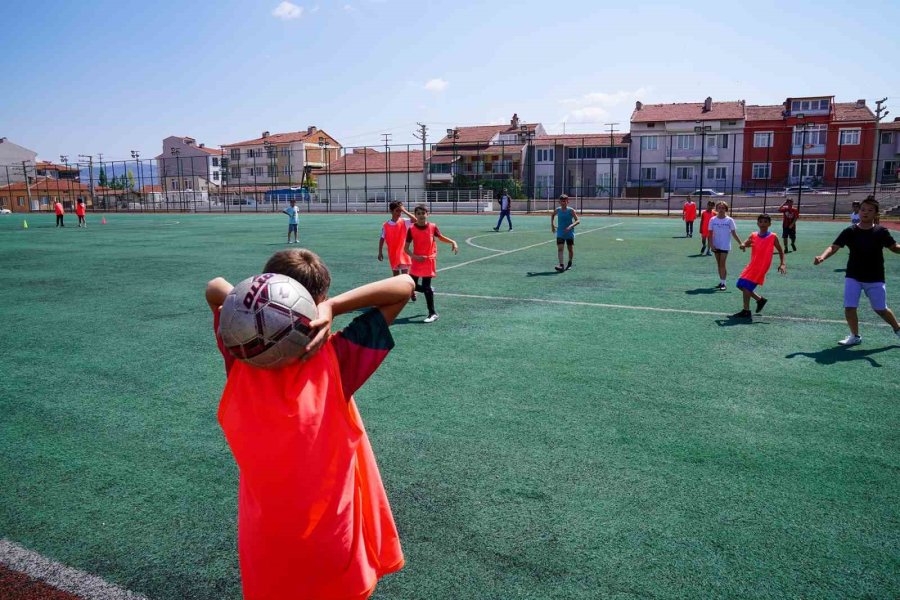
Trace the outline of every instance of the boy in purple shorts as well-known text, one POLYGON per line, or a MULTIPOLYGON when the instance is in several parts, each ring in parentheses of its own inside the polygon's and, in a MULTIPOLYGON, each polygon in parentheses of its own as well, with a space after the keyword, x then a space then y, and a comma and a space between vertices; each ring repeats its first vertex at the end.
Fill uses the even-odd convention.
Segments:
POLYGON ((886 228, 875 224, 879 211, 879 203, 871 197, 862 201, 859 212, 859 223, 843 230, 835 241, 820 255, 814 258, 814 265, 820 264, 844 246, 848 247, 850 253, 847 264, 844 294, 845 317, 851 334, 837 343, 847 347, 860 344, 862 340, 859 334, 857 309, 861 293, 865 292, 874 311, 891 326, 896 336, 900 338, 900 326, 894 314, 886 305, 886 293, 883 248, 887 248, 896 254, 900 254, 900 243, 897 243, 886 228))

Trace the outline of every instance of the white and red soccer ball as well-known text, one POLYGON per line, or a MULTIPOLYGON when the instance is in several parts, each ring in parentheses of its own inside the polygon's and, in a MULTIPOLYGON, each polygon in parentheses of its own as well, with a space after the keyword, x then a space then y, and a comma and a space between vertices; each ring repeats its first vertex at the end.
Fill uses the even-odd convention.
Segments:
POLYGON ((238 359, 260 368, 279 368, 301 357, 310 339, 310 322, 317 317, 316 305, 310 294, 300 283, 285 275, 266 273, 243 280, 227 295, 220 312, 219 334, 226 349, 238 359))

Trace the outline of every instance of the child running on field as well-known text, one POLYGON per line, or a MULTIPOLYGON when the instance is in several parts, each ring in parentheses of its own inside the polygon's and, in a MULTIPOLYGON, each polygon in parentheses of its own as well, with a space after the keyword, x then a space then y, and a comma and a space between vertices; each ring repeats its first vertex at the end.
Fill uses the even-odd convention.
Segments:
MULTIPOLYGON (((411 262, 411 258, 404 250, 407 236, 411 221, 402 217, 405 215, 411 218, 415 218, 414 214, 407 211, 404 207, 402 202, 395 201, 390 203, 389 207, 391 214, 391 218, 383 224, 379 241, 378 258, 380 262, 384 260, 383 246, 387 245, 389 262, 394 276, 409 272, 411 262)), ((416 295, 413 291, 410 300, 416 301, 416 295)))
POLYGON ((796 225, 800 215, 799 210, 793 207, 793 199, 787 199, 778 210, 783 214, 783 239, 785 252, 788 252, 788 238, 791 242, 791 247, 796 253, 796 225))
POLYGON ((289 225, 287 243, 291 245, 291 233, 294 233, 294 238, 293 243, 298 243, 298 230, 300 210, 296 205, 296 201, 292 199, 290 202, 290 206, 282 211, 283 213, 288 215, 289 219, 289 225))
POLYGON ((852 210, 850 217, 851 225, 857 225, 860 221, 859 210, 860 212, 861 203, 858 201, 853 201, 851 206, 852 210))
POLYGON ((817 266, 845 246, 850 250, 845 276, 844 297, 845 317, 851 334, 837 343, 844 346, 852 346, 860 344, 862 340, 859 334, 858 315, 857 309, 862 292, 866 293, 873 311, 891 326, 895 334, 900 338, 900 326, 893 312, 887 306, 883 249, 887 248, 896 254, 900 254, 900 244, 895 241, 888 229, 876 224, 879 211, 879 203, 871 196, 861 202, 859 213, 860 223, 844 229, 830 246, 820 255, 813 260, 817 266))
POLYGON ((726 214, 730 208, 725 201, 719 201, 716 205, 717 215, 709 220, 710 234, 710 240, 716 259, 718 272, 720 279, 717 289, 721 291, 726 290, 727 269, 726 265, 732 237, 739 245, 743 243, 736 233, 736 226, 734 220, 726 214))
POLYGON ((690 195, 688 195, 683 206, 682 215, 685 225, 686 237, 690 238, 693 236, 694 222, 696 220, 697 210, 697 206, 693 201, 690 195))
POLYGON ((774 254, 773 250, 777 250, 780 258, 779 273, 786 274, 785 255, 777 236, 769 231, 771 224, 771 217, 767 214, 760 214, 757 219, 759 232, 753 232, 740 247, 743 252, 747 247, 751 247, 751 258, 749 263, 742 272, 735 286, 743 292, 743 310, 731 316, 735 318, 752 318, 749 303, 752 297, 756 302, 755 313, 760 313, 768 300, 755 292, 756 287, 764 284, 766 275, 771 265, 774 254))
POLYGON ((563 193, 559 198, 559 207, 555 209, 551 216, 551 231, 556 234, 556 243, 557 247, 558 265, 554 268, 558 272, 562 272, 573 268, 575 231, 573 230, 580 222, 575 210, 568 206, 569 197, 563 193), (563 247, 565 244, 568 248, 568 262, 565 267, 563 263, 563 247), (556 223, 558 217, 558 228, 556 223))
POLYGON ((318 316, 311 324, 314 336, 302 360, 278 369, 264 370, 236 360, 225 349, 218 332, 220 308, 233 286, 220 277, 208 283, 205 296, 213 314, 217 345, 224 358, 228 378, 219 404, 218 419, 239 469, 238 518, 238 549, 244 599, 253 600, 308 598, 368 599, 380 577, 402 569, 404 561, 397 531, 372 449, 352 395, 376 370, 395 344, 388 328, 406 304, 414 283, 406 274, 371 283, 328 299, 331 276, 319 257, 304 248, 276 252, 264 267, 264 272, 284 274, 303 284, 317 302, 318 316), (329 334, 334 316, 373 306, 337 334, 329 334))
POLYGON ((702 211, 700 219, 701 219, 700 231, 702 240, 700 255, 710 256, 712 248, 709 225, 710 219, 714 217, 716 213, 714 210, 715 204, 713 200, 708 200, 705 211, 702 211))
POLYGON ((78 227, 81 228, 83 227, 86 228, 86 222, 85 218, 86 212, 86 207, 85 203, 83 199, 78 199, 76 207, 75 212, 78 219, 78 227))
POLYGON ((435 239, 450 244, 454 254, 458 254, 458 246, 455 241, 442 235, 436 224, 428 222, 428 209, 423 203, 415 207, 414 214, 416 221, 409 229, 406 240, 405 252, 412 257, 410 274, 415 282, 415 290, 421 292, 425 295, 428 313, 424 323, 432 323, 438 320, 439 316, 435 309, 434 300, 434 294, 431 283, 437 272, 436 267, 437 248, 435 239))

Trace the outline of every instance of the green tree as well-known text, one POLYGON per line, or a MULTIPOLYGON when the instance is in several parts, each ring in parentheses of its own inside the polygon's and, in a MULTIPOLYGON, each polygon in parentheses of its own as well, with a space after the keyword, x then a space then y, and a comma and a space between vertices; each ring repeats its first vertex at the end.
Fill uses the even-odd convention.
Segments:
POLYGON ((99 171, 98 182, 99 186, 104 187, 108 187, 109 181, 106 172, 105 167, 101 166, 99 171))
POLYGON ((127 188, 125 189, 134 189, 135 187, 135 178, 132 170, 130 168, 127 172, 127 188))

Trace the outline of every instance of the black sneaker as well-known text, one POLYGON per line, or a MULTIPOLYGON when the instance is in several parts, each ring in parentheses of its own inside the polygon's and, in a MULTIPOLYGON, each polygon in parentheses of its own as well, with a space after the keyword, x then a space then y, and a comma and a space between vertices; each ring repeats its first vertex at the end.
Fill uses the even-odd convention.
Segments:
POLYGON ((768 301, 766 298, 762 297, 761 299, 756 302, 756 307, 755 311, 757 314, 760 313, 768 301))
POLYGON ((565 268, 561 262, 560 264, 555 267, 554 267, 556 271, 561 273, 562 272, 566 269, 565 268))
POLYGON ((752 318, 752 314, 750 310, 741 310, 741 311, 732 315, 731 314, 731 318, 742 319, 748 319, 752 318))
POLYGON ((495 227, 491 229, 493 229, 493 231, 497 232, 499 231, 499 227, 495 227))
POLYGON ((417 301, 417 295, 414 291, 410 297, 410 301, 415 302, 417 301))
POLYGON ((797 250, 795 243, 792 242, 791 246, 793 251, 796 252, 797 250))
POLYGON ((726 289, 726 284, 722 283, 718 284, 715 288, 721 291, 725 291, 726 289))
POLYGON ((569 270, 573 268, 574 264, 573 266, 572 262, 568 262, 567 267, 566 265, 565 270, 569 270))

